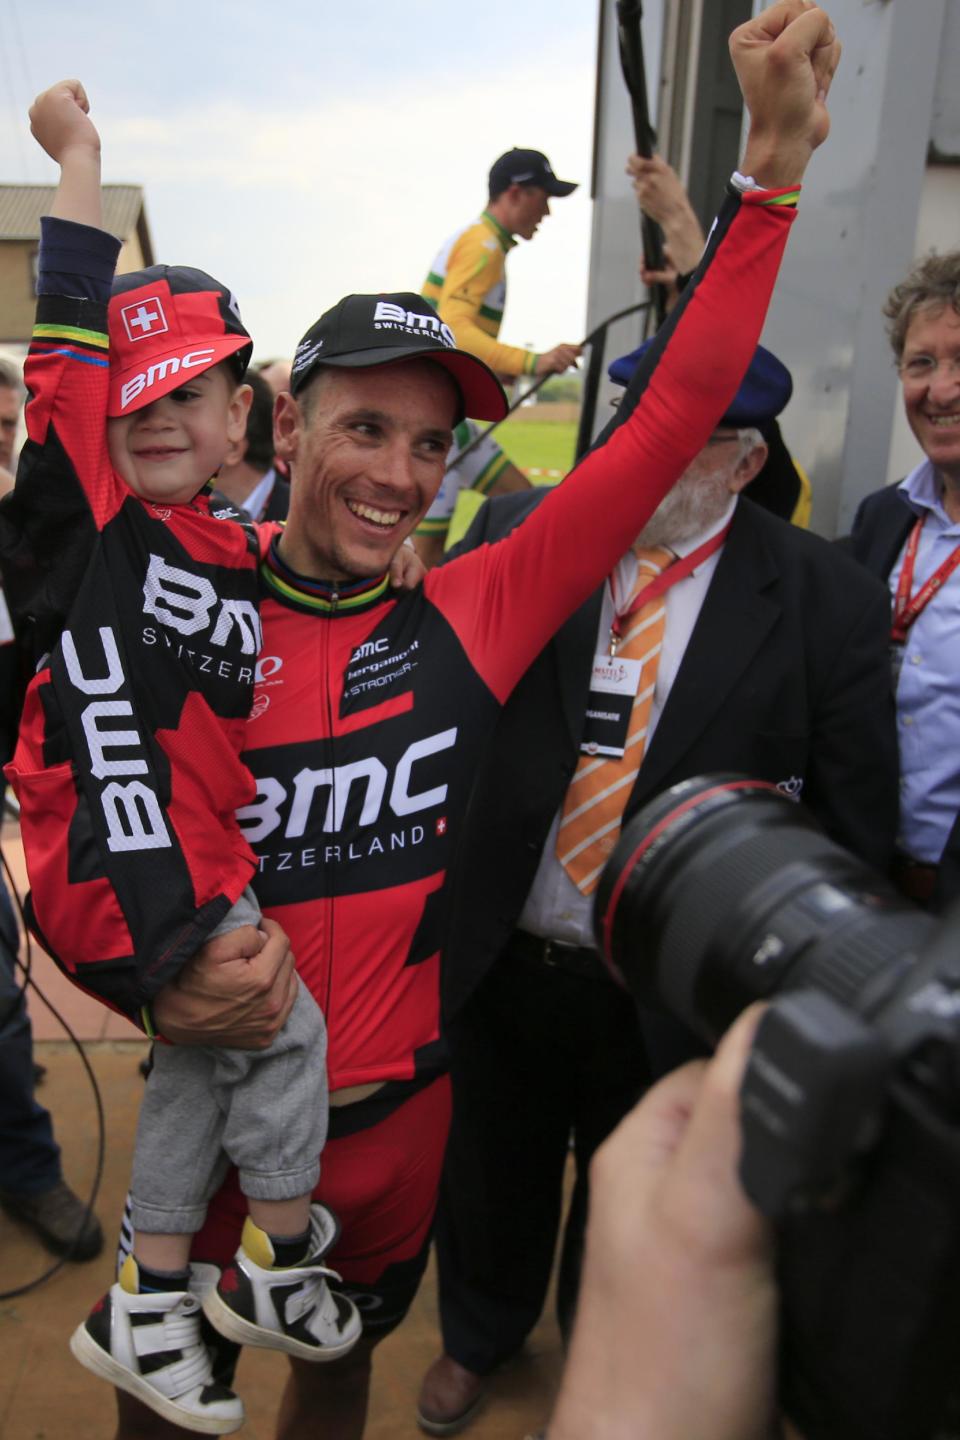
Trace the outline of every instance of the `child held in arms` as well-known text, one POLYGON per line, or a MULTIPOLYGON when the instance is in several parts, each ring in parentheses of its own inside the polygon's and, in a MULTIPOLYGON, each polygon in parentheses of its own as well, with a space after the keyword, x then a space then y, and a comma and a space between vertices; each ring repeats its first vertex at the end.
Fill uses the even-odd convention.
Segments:
MULTIPOLYGON (((0 543, 8 596, 38 666, 27 693, 18 748, 7 772, 20 799, 34 929, 76 982, 153 1031, 150 1002, 209 938, 238 929, 250 958, 268 938, 249 882, 256 864, 233 815, 254 797, 253 780, 239 759, 260 641, 256 570, 265 533, 211 516, 207 494, 229 447, 243 436, 251 391, 242 382, 252 347, 231 293, 201 270, 161 265, 113 279, 120 244, 101 229, 100 141, 80 82, 64 81, 41 94, 30 111, 33 135, 61 169, 52 215, 42 223, 36 328, 26 366, 28 435, 14 491, 1 508, 0 543)), ((360 1320, 353 1302, 328 1288, 324 1259, 339 1229, 331 1211, 311 1201, 327 1126, 324 1020, 300 982, 284 1029, 266 1051, 157 1044, 139 1121, 131 1189, 134 1247, 113 1286, 71 1338, 79 1362, 180 1426, 209 1434, 230 1433, 244 1423, 241 1399, 213 1379, 210 1355, 200 1336, 200 1306, 216 1329, 233 1340, 320 1361, 343 1355, 360 1337, 360 1320), (217 1284, 203 1286, 188 1256, 208 1200, 233 1162, 250 1210, 240 1250, 217 1284)))

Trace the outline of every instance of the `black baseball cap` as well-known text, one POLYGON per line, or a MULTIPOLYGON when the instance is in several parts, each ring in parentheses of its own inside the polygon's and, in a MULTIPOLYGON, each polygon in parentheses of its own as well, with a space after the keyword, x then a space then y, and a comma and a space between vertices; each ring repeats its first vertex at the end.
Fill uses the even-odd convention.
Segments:
POLYGON ((390 294, 358 294, 346 296, 317 320, 298 343, 292 366, 290 391, 296 397, 319 368, 368 368, 413 359, 426 359, 447 369, 461 393, 464 416, 482 420, 500 420, 507 411, 507 399, 495 374, 475 356, 457 348, 453 333, 424 298, 410 291, 390 294))
POLYGON ((109 417, 132 413, 182 385, 191 377, 227 359, 239 384, 252 354, 252 340, 241 321, 237 302, 231 291, 205 272, 190 267, 157 265, 115 277, 108 312, 110 351, 109 417))
POLYGON ((562 181, 557 178, 547 157, 539 150, 515 148, 496 159, 489 173, 489 196, 495 197, 514 183, 542 188, 548 195, 560 198, 568 196, 577 188, 577 182, 562 181))

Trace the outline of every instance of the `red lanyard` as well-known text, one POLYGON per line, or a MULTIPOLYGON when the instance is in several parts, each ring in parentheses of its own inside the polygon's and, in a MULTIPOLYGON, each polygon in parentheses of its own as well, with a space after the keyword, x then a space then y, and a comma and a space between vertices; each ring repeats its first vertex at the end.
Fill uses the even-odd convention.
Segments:
POLYGON ((908 629, 938 591, 960 564, 960 545, 958 545, 911 599, 910 594, 913 582, 916 557, 924 521, 918 519, 908 539, 898 582, 894 606, 894 613, 891 637, 895 643, 902 644, 906 642, 908 629))
POLYGON ((668 566, 646 586, 636 594, 629 607, 617 613, 612 576, 609 583, 615 611, 611 627, 611 645, 613 654, 623 633, 623 622, 639 610, 651 603, 675 584, 689 576, 700 564, 723 545, 731 526, 732 520, 723 529, 685 557, 668 566))

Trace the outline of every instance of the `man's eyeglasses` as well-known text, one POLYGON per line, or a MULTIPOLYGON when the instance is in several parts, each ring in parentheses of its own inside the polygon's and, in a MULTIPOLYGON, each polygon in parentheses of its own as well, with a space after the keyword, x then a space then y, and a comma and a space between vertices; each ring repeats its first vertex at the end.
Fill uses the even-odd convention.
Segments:
POLYGON ((940 370, 941 366, 945 367, 947 374, 960 379, 960 354, 944 357, 940 359, 929 354, 916 354, 900 361, 897 367, 902 379, 915 383, 929 381, 940 370))

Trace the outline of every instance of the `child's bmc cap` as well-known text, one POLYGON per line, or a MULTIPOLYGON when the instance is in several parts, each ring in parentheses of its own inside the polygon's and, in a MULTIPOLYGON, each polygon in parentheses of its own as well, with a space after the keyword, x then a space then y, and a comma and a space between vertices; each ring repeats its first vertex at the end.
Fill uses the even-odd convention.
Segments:
POLYGON ((240 319, 239 309, 232 293, 203 271, 187 267, 159 265, 116 277, 109 306, 110 374, 108 417, 128 415, 186 383, 193 374, 198 374, 229 358, 239 384, 252 354, 252 341, 240 319))

